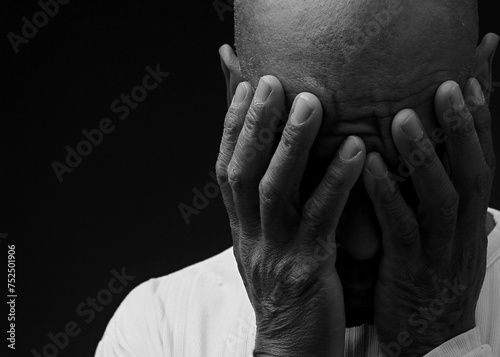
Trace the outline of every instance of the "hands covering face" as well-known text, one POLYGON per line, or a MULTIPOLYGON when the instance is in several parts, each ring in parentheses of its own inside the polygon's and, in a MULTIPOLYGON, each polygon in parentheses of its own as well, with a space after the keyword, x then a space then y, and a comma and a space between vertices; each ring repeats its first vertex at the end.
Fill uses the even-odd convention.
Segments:
POLYGON ((407 355, 422 355, 449 339, 474 327, 474 313, 485 272, 487 239, 485 229, 485 220, 494 167, 489 110, 477 81, 470 80, 465 88, 466 103, 456 82, 443 83, 435 96, 436 116, 447 137, 446 142, 450 171, 448 175, 413 111, 405 110, 396 115, 392 124, 393 138, 401 155, 410 162, 421 159, 410 178, 420 201, 417 210, 410 208, 388 172, 381 155, 374 153, 367 154, 363 141, 355 136, 347 138, 328 168, 323 179, 310 197, 302 201, 299 190, 311 148, 321 124, 322 110, 319 100, 313 94, 303 93, 296 98, 290 115, 283 129, 284 91, 277 78, 267 76, 262 78, 254 96, 248 83, 240 83, 226 118, 217 167, 217 175, 231 224, 235 255, 240 273, 256 315, 257 331, 255 356, 343 356, 345 327, 344 301, 341 284, 335 267, 336 255, 335 230, 351 189, 361 175, 376 212, 383 234, 383 251, 375 297, 375 322, 382 346, 392 353, 407 355))
POLYGON ((397 185, 391 184, 389 174, 381 156, 370 152, 365 163, 364 182, 375 209, 383 234, 383 252, 375 296, 375 325, 385 353, 389 351, 394 355, 421 356, 450 339, 475 327, 475 309, 485 274, 487 246, 487 236, 485 225, 495 163, 490 126, 491 116, 478 80, 470 79, 465 88, 465 99, 457 83, 447 82, 441 85, 435 96, 435 113, 439 124, 446 134, 446 149, 449 168, 449 175, 436 153, 416 114, 410 110, 404 110, 396 115, 392 124, 392 134, 397 147, 406 162, 413 166, 412 183, 419 200, 418 209, 413 211, 405 201, 397 185))
POLYGON ((348 138, 329 167, 322 181, 302 208, 300 204, 299 187, 307 164, 309 153, 322 122, 322 106, 315 96, 305 93, 297 96, 285 127, 283 129, 281 117, 284 106, 284 94, 282 86, 276 78, 268 76, 261 79, 254 97, 249 83, 240 84, 227 115, 217 168, 217 175, 231 224, 235 256, 250 300, 256 313, 257 325, 256 356, 304 356, 308 355, 343 356, 345 322, 342 289, 335 267, 336 252, 335 229, 351 188, 361 175, 365 158, 365 148, 362 141, 355 137, 348 138))

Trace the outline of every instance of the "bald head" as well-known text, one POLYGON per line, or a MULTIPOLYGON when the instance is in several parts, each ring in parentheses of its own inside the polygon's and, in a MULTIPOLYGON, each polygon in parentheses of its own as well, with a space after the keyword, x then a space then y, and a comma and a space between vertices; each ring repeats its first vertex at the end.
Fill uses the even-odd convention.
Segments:
MULTIPOLYGON (((326 168, 347 136, 358 135, 363 139, 367 150, 381 152, 393 172, 398 172, 399 156, 391 136, 391 124, 395 115, 408 107, 416 111, 428 134, 438 125, 434 116, 434 97, 437 89, 444 81, 453 80, 463 85, 469 77, 485 78, 480 81, 485 92, 491 87, 491 64, 499 37, 487 36, 476 49, 478 36, 477 0, 235 0, 236 58, 232 49, 222 50, 223 65, 228 85, 229 103, 237 83, 244 79, 256 87, 261 76, 270 75, 277 76, 284 88, 289 110, 296 95, 302 92, 311 92, 319 98, 323 107, 323 120, 308 159, 308 166, 301 184, 301 196, 307 198, 322 179, 326 168)), ((347 327, 368 322, 373 315, 372 300, 379 264, 382 234, 376 214, 360 179, 351 191, 337 228, 336 237, 339 247, 336 265, 344 290, 347 327)), ((411 192, 411 180, 407 180, 401 187, 409 204, 417 203, 411 192)))
MULTIPOLYGON (((312 92, 319 97, 326 111, 320 135, 324 137, 338 137, 333 146, 339 146, 342 137, 352 134, 378 139, 368 141, 372 148, 390 155, 395 152, 390 135, 390 122, 397 112, 405 108, 414 108, 424 119, 432 109, 432 99, 438 85, 447 80, 454 80, 462 84, 472 74, 478 34, 477 27, 477 0, 250 0, 235 0, 236 47, 244 79, 256 85, 260 76, 270 74, 276 76, 283 83, 289 107, 297 94, 304 91, 312 92)), ((432 126, 432 119, 423 125, 432 126)), ((323 148, 330 152, 334 148, 323 148)))

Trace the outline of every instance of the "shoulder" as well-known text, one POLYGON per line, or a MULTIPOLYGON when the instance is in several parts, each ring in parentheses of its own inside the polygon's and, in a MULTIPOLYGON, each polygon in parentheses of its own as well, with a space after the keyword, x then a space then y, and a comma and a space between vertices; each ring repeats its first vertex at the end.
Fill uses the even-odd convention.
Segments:
POLYGON ((208 322, 222 328, 225 323, 231 320, 232 316, 238 315, 240 307, 246 304, 246 294, 231 247, 217 255, 173 273, 162 277, 151 279, 133 289, 118 308, 108 326, 98 349, 104 349, 106 344, 113 344, 115 349, 125 350, 133 355, 174 355, 180 345, 184 345, 187 332, 193 333, 193 327, 200 326, 208 322))
POLYGON ((139 294, 146 292, 155 299, 161 302, 166 308, 170 307, 178 309, 181 305, 187 305, 198 304, 204 301, 199 298, 203 296, 206 301, 206 299, 219 298, 227 294, 231 296, 237 291, 245 288, 239 274, 232 247, 214 256, 173 273, 159 278, 152 279, 144 283, 138 293, 139 294))
POLYGON ((118 309, 115 316, 118 324, 133 321, 139 324, 141 319, 150 322, 150 318, 154 315, 154 319, 163 319, 162 313, 170 309, 178 311, 182 305, 189 305, 199 301, 201 296, 207 299, 224 295, 228 290, 233 292, 240 287, 244 287, 238 272, 236 263, 231 247, 215 256, 159 278, 154 278, 142 283, 130 292, 118 309))

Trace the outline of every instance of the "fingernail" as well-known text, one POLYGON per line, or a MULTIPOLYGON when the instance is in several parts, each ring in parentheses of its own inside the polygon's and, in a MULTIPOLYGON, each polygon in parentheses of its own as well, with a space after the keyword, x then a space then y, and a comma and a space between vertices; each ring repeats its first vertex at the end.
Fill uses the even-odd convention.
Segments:
POLYGON ((255 95, 255 102, 260 104, 264 104, 272 93, 272 88, 265 78, 266 77, 262 77, 259 81, 259 82, 255 95))
POLYGON ((411 113, 413 114, 409 114, 407 118, 403 124, 401 128, 403 133, 409 138, 412 140, 417 140, 421 139, 423 135, 423 131, 419 122, 418 118, 415 114, 411 113))
POLYGON ((459 110, 465 107, 465 102, 459 85, 457 84, 451 91, 449 95, 449 99, 450 103, 453 107, 455 110, 459 110))
POLYGON ((237 87, 235 94, 233 98, 232 104, 233 106, 237 106, 241 104, 247 96, 248 92, 246 84, 242 82, 237 87))
POLYGON ((305 95, 300 95, 296 100, 292 109, 292 112, 290 117, 290 121, 294 124, 298 125, 303 123, 311 116, 314 111, 313 107, 305 95))
POLYGON ((472 93, 474 97, 474 101, 479 105, 483 105, 485 102, 485 97, 480 84, 478 80, 476 78, 472 78, 470 82, 470 87, 472 91, 472 93))
POLYGON ((356 157, 361 151, 358 141, 356 137, 351 136, 345 140, 343 144, 339 153, 340 158, 345 161, 350 161, 356 157))
POLYGON ((387 177, 388 171, 386 165, 385 165, 381 156, 379 153, 376 153, 371 155, 368 162, 366 166, 366 170, 374 177, 378 179, 383 179, 387 177))

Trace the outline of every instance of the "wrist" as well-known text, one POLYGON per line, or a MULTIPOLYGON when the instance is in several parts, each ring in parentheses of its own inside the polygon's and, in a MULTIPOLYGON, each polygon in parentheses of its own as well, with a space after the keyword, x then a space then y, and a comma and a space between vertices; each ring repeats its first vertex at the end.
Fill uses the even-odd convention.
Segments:
POLYGON ((273 337, 268 334, 264 336, 257 333, 255 342, 254 357, 344 357, 344 350, 345 328, 340 335, 338 331, 311 329, 306 328, 298 330, 292 329, 288 332, 282 331, 273 337))

